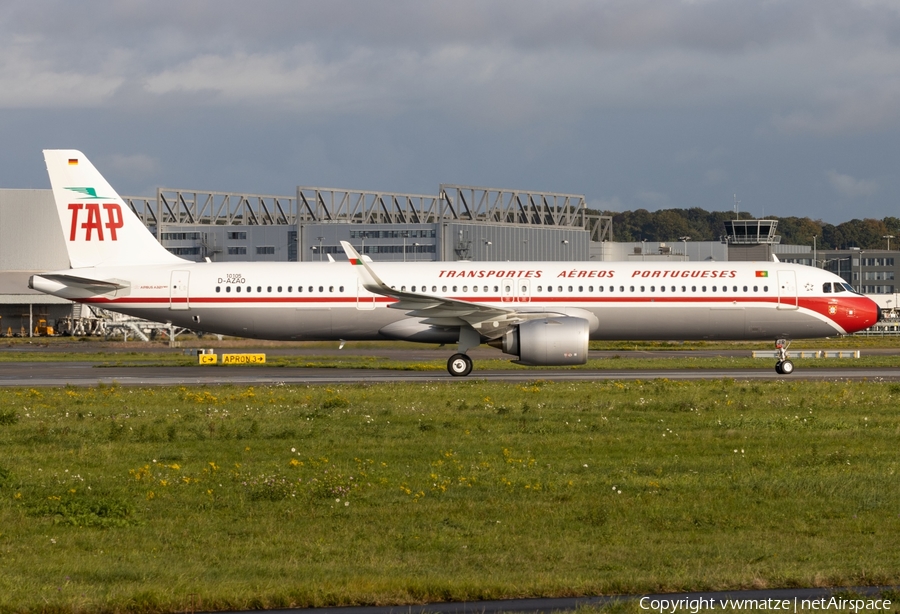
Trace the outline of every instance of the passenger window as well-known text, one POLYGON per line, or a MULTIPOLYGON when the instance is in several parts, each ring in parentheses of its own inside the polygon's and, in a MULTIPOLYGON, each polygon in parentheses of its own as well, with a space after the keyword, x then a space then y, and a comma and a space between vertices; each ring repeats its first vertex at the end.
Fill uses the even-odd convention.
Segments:
POLYGON ((230 286, 226 286, 226 293, 230 293, 231 292, 231 288, 230 286))
MULTIPOLYGON (((651 292, 655 292, 655 286, 651 286, 650 289, 651 292)), ((643 292, 643 288, 642 286, 642 290, 643 292)))
POLYGON ((240 293, 241 291, 241 287, 239 286, 236 287, 236 292, 240 293))
POLYGON ((634 286, 630 286, 630 292, 634 293, 633 292, 635 291, 635 287, 634 286))
POLYGON ((746 292, 748 291, 748 287, 747 286, 743 286, 743 292, 747 293, 746 292))
POLYGON ((339 288, 339 292, 343 293, 344 291, 344 286, 340 286, 339 288))
POLYGON ((323 291, 323 286, 319 286, 319 292, 322 293, 323 291))
POLYGON ((579 286, 578 288, 578 292, 583 292, 584 290, 583 286, 579 286))
POLYGON ((559 292, 563 292, 563 288, 562 286, 558 286, 557 291, 559 292))
POLYGON ((702 286, 702 288, 701 286, 702 292, 706 292, 707 291, 707 287, 706 286, 702 286))
POLYGON ((462 289, 463 292, 467 292, 468 288, 467 286, 463 286, 462 289))
POLYGON ((764 292, 768 292, 769 290, 768 286, 764 286, 763 289, 764 292))
POLYGON ((277 288, 277 292, 282 292, 282 286, 278 286, 277 288))
MULTIPOLYGON (((623 292, 625 291, 625 287, 624 286, 620 286, 619 292, 623 292)), ((632 290, 633 292, 633 288, 632 286, 632 290)))
POLYGON ((589 286, 588 289, 589 292, 593 292, 593 286, 589 286))
POLYGON ((682 286, 681 289, 682 292, 686 292, 687 290, 686 286, 682 286))
POLYGON ((308 290, 311 294, 314 290, 314 287, 313 286, 310 286, 309 285, 308 290))
POLYGON ((221 291, 221 287, 219 286, 217 286, 215 291, 218 293, 222 292, 221 291))
POLYGON ((290 293, 292 292, 292 286, 288 286, 287 288, 287 292, 290 293))
POLYGON ((447 288, 449 287, 446 286, 442 286, 442 292, 446 293, 447 292, 447 288))
POLYGON ((330 293, 334 292, 334 288, 333 286, 329 286, 329 291, 330 293))
POLYGON ((454 293, 458 291, 458 286, 454 285, 452 288, 452 289, 454 293))
POLYGON ((671 292, 675 292, 676 290, 676 286, 672 286, 671 288, 671 292))
POLYGON ((733 286, 733 292, 738 292, 738 288, 737 286, 733 286))
POLYGON ((272 291, 272 287, 270 286, 267 287, 267 292, 271 293, 272 291))
POLYGON ((436 286, 432 286, 432 293, 437 292, 437 288, 436 286))
POLYGON ((758 292, 758 286, 754 286, 753 289, 754 292, 758 292))

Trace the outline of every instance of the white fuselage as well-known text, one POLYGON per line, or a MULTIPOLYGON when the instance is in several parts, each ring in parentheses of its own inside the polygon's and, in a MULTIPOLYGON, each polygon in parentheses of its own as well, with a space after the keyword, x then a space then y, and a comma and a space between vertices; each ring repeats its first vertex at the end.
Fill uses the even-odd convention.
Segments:
MULTIPOLYGON (((627 263, 621 262, 440 262, 436 263, 372 263, 386 285, 405 292, 514 309, 521 313, 542 312, 587 318, 590 323, 590 339, 656 340, 805 338, 844 334, 872 326, 877 318, 877 307, 870 299, 847 290, 838 276, 812 267, 770 262, 627 263)), ((318 263, 193 263, 76 269, 57 273, 116 281, 124 287, 104 293, 34 276, 34 289, 143 318, 214 333, 279 340, 345 340, 404 339, 431 342, 456 342, 459 329, 432 325, 406 315, 406 310, 388 308, 397 301, 365 290, 355 269, 346 261, 318 263)))

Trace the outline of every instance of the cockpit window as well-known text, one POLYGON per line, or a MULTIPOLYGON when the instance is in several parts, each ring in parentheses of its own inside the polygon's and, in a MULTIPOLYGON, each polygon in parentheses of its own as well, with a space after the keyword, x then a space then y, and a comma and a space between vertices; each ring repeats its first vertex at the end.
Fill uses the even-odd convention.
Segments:
POLYGON ((842 283, 834 283, 834 291, 837 292, 842 292, 846 291, 842 283))
POLYGON ((823 285, 823 293, 831 293, 832 291, 832 286, 831 282, 825 282, 823 285))

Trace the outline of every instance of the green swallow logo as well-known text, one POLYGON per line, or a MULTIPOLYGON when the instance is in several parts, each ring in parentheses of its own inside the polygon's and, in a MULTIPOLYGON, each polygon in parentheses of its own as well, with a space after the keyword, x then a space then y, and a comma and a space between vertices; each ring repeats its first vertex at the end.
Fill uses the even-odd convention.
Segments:
POLYGON ((101 197, 97 195, 95 188, 91 187, 68 187, 64 189, 73 191, 85 195, 84 199, 112 199, 109 197, 101 197))

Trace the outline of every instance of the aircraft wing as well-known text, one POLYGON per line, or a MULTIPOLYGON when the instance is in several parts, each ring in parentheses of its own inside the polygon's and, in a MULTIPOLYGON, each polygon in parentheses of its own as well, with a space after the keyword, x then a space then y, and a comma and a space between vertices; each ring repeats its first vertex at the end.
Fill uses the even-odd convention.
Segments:
POLYGON ((401 291, 387 285, 361 256, 349 242, 341 241, 342 246, 350 261, 356 267, 364 288, 374 294, 392 298, 396 300, 389 308, 406 310, 408 316, 424 318, 426 323, 447 326, 457 326, 469 324, 486 336, 499 336, 508 327, 534 317, 546 317, 546 313, 524 313, 510 309, 438 296, 401 291))

